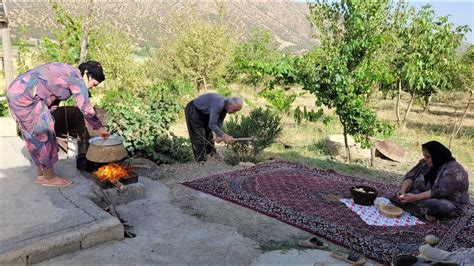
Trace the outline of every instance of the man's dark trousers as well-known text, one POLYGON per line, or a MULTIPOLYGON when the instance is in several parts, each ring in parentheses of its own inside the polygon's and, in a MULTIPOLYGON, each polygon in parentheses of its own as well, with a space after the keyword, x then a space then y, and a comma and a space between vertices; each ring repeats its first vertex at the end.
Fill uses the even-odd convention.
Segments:
POLYGON ((206 154, 210 154, 215 153, 214 140, 213 136, 212 131, 208 126, 209 120, 209 115, 203 113, 195 107, 192 101, 187 104, 185 110, 185 114, 187 126, 191 142, 194 155, 196 161, 206 161, 206 154))

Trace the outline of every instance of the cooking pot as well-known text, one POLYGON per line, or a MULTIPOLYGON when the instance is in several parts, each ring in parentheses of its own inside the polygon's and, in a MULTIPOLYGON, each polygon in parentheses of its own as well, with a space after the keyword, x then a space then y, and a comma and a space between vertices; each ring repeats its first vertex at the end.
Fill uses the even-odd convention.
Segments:
POLYGON ((107 163, 119 161, 129 156, 124 146, 122 137, 112 135, 108 139, 104 139, 101 137, 94 137, 89 140, 89 147, 86 154, 86 158, 90 161, 98 163, 107 163))

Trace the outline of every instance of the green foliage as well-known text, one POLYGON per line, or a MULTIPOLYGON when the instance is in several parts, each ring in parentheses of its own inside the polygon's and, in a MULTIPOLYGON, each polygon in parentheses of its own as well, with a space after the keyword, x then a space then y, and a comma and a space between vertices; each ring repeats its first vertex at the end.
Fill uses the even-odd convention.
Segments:
POLYGON ((20 32, 18 43, 17 67, 17 72, 18 74, 25 73, 29 68, 26 62, 26 59, 29 53, 29 50, 26 45, 25 38, 26 33, 26 29, 25 27, 21 27, 20 32))
POLYGON ((456 88, 456 91, 463 92, 473 90, 474 86, 474 45, 470 45, 466 52, 462 56, 460 62, 459 61, 458 73, 455 78, 453 83, 453 87, 456 88))
POLYGON ((298 94, 294 93, 289 93, 283 89, 267 89, 258 93, 258 95, 264 98, 268 102, 268 107, 276 111, 281 114, 288 114, 290 111, 292 105, 297 98, 298 94))
POLYGON ((400 45, 395 62, 398 72, 398 79, 402 82, 404 91, 416 96, 428 96, 436 92, 450 89, 453 79, 458 71, 459 59, 455 49, 460 45, 463 38, 469 29, 467 26, 461 26, 454 28, 453 24, 448 21, 448 17, 435 17, 434 12, 429 5, 424 5, 421 10, 417 12, 413 9, 409 10, 407 14, 407 19, 402 20, 407 23, 402 26, 398 33, 400 40, 400 45))
MULTIPOLYGON (((230 61, 232 52, 235 45, 235 41, 224 23, 223 13, 216 21, 204 20, 199 19, 196 14, 193 13, 187 17, 180 15, 175 16, 172 22, 172 28, 171 33, 163 38, 160 48, 153 55, 153 67, 157 72, 151 73, 151 77, 161 82, 169 83, 174 79, 189 80, 194 84, 198 91, 202 89, 206 90, 212 81, 216 81, 225 76, 227 71, 227 66, 230 61)), ((216 84, 212 84, 216 88, 216 84)))
POLYGON ((276 138, 282 133, 281 121, 281 117, 270 110, 266 109, 258 108, 247 116, 236 116, 227 121, 224 126, 224 131, 235 138, 253 137, 257 138, 253 146, 251 142, 237 142, 229 147, 236 153, 239 155, 240 161, 250 161, 254 162, 259 159, 258 155, 266 148, 276 141, 276 138))
POLYGON ((305 120, 311 122, 315 122, 319 120, 323 115, 323 110, 321 107, 318 111, 310 110, 308 111, 306 106, 305 105, 302 112, 299 106, 295 109, 294 115, 294 119, 297 124, 297 125, 301 125, 304 119, 305 120))
POLYGON ((44 45, 43 50, 40 54, 40 59, 44 61, 48 61, 61 62, 71 64, 75 64, 79 63, 80 51, 80 41, 82 33, 82 24, 80 19, 72 15, 57 3, 52 1, 50 4, 56 16, 56 21, 59 29, 54 32, 55 42, 47 37, 43 37, 44 45))
POLYGON ((104 82, 105 89, 117 89, 117 88, 134 91, 134 93, 139 93, 144 87, 153 85, 148 82, 146 77, 149 65, 145 62, 138 62, 133 59, 134 53, 132 41, 128 35, 114 27, 104 24, 100 24, 93 28, 89 37, 89 42, 88 57, 94 60, 101 62, 106 76, 106 82, 104 82))
POLYGON ((230 77, 251 85, 256 86, 266 82, 266 87, 273 88, 276 86, 283 86, 287 87, 295 83, 296 77, 294 66, 295 57, 283 54, 275 49, 270 48, 272 37, 268 31, 258 30, 253 33, 250 39, 239 44, 236 49, 233 56, 232 63, 229 67, 230 77))
MULTIPOLYGON (((9 115, 9 110, 7 101, 4 101, 0 100, 0 117, 5 117, 9 115)), ((3 97, 3 95, 0 95, 0 97, 3 97)))
POLYGON ((390 15, 390 1, 344 1, 338 2, 323 0, 308 4, 311 12, 310 21, 319 33, 317 37, 322 45, 295 62, 299 75, 299 81, 304 85, 303 89, 312 92, 317 98, 317 106, 325 105, 330 108, 334 108, 335 112, 343 126, 345 134, 350 134, 365 147, 370 146, 370 136, 390 133, 390 126, 379 121, 374 111, 367 108, 365 104, 366 99, 379 83, 384 75, 374 72, 379 55, 384 43, 391 40, 390 29, 388 23, 390 15))
POLYGON ((176 120, 179 107, 175 101, 174 97, 168 93, 160 86, 156 86, 145 89, 140 95, 134 95, 128 91, 109 90, 102 101, 102 106, 108 111, 109 129, 111 133, 122 136, 125 140, 125 146, 131 155, 139 154, 153 158, 155 151, 155 143, 159 135, 166 134, 171 124, 176 120))
POLYGON ((193 156, 191 144, 187 138, 173 136, 169 137, 166 135, 161 135, 156 139, 155 144, 155 148, 152 154, 152 159, 159 164, 164 164, 183 163, 191 161, 193 158, 193 156))
POLYGON ((232 92, 229 87, 225 79, 221 78, 213 82, 214 85, 215 83, 217 93, 226 97, 230 97, 232 93, 232 92))
MULTIPOLYGON (((95 60, 101 62, 106 76, 106 81, 104 84, 105 89, 138 91, 144 86, 151 85, 145 81, 147 76, 149 64, 145 62, 136 62, 133 57, 134 53, 133 44, 130 38, 127 34, 108 24, 99 23, 92 27, 89 36, 87 60, 95 60)), ((80 42, 82 35, 82 19, 71 14, 57 3, 53 2, 51 4, 56 16, 56 21, 59 29, 54 32, 54 41, 48 38, 44 38, 44 46, 40 48, 39 60, 48 62, 55 61, 76 65, 79 63, 80 51, 80 42)))
POLYGON ((265 30, 255 30, 247 41, 241 42, 239 44, 236 48, 233 55, 232 62, 229 66, 229 74, 232 79, 237 79, 242 82, 256 86, 262 81, 273 66, 277 64, 277 62, 281 55, 274 49, 270 48, 272 40, 272 36, 270 32, 265 30))

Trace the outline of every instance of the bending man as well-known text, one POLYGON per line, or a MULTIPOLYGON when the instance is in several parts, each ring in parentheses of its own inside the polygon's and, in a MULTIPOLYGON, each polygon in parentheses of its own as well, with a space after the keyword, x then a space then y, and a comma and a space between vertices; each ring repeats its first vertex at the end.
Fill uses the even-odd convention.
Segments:
POLYGON ((242 99, 238 97, 227 98, 216 93, 208 93, 202 95, 188 103, 185 110, 186 122, 192 145, 194 156, 196 161, 206 161, 206 155, 215 153, 213 133, 215 133, 217 137, 217 141, 223 141, 226 143, 233 143, 233 137, 223 132, 222 127, 226 114, 232 114, 241 110, 243 105, 242 99))

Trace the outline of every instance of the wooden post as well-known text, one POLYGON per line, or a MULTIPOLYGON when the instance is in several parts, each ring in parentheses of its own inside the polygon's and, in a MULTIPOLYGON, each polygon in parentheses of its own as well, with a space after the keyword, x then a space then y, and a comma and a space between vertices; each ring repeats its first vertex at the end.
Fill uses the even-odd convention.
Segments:
POLYGON ((14 78, 13 64, 12 59, 12 53, 11 42, 10 29, 8 25, 8 20, 7 16, 6 7, 2 0, 0 0, 0 29, 2 38, 3 56, 3 61, 4 65, 3 66, 5 74, 5 82, 6 84, 2 91, 6 92, 6 88, 10 85, 14 78))

